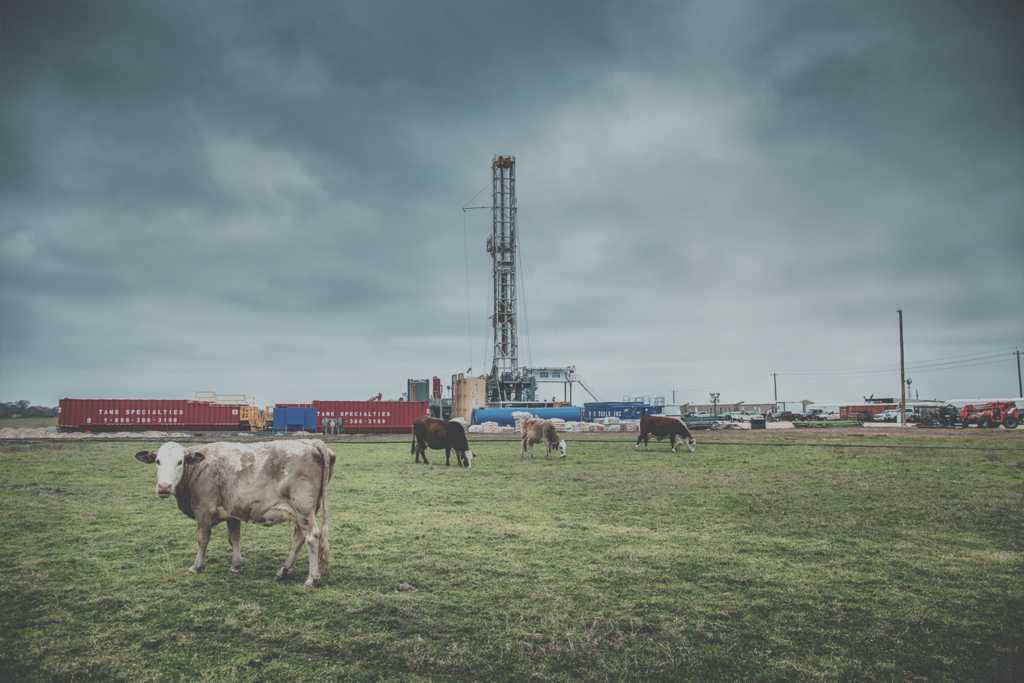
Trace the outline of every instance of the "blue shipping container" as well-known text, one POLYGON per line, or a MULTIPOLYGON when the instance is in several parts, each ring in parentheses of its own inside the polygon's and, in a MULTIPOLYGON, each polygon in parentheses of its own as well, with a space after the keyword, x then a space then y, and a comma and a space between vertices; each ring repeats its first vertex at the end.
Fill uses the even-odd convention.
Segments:
POLYGON ((645 415, 660 415, 664 407, 634 402, 600 402, 598 403, 585 403, 583 410, 584 421, 591 421, 607 417, 616 417, 622 420, 638 420, 645 415))
POLYGON ((544 419, 561 419, 567 422, 581 422, 582 413, 580 408, 574 407, 563 407, 561 408, 518 408, 496 409, 474 409, 472 413, 472 424, 477 425, 486 422, 495 422, 500 426, 515 426, 515 420, 511 414, 515 412, 527 412, 537 418, 544 419))
POLYGON ((316 432, 317 428, 317 410, 313 408, 295 407, 275 407, 273 428, 275 432, 303 431, 316 432))

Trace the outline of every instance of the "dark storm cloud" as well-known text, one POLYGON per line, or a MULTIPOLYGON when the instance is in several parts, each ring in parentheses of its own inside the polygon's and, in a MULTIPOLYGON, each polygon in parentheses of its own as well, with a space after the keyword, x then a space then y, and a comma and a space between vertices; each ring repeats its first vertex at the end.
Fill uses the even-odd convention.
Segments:
POLYGON ((45 386, 49 395, 191 394, 215 381, 281 401, 399 390, 406 377, 484 366, 489 308, 488 213, 458 211, 488 180, 491 154, 516 154, 525 272, 519 287, 529 309, 530 338, 521 342, 539 364, 574 362, 614 394, 659 391, 682 375, 695 387, 725 377, 777 370, 779 361, 834 367, 839 357, 874 363, 898 306, 927 329, 921 346, 997 347, 1021 342, 1023 119, 1020 35, 998 5, 951 3, 770 3, 107 3, 5 3, 0 88, 3 396, 45 386), (252 375, 250 357, 302 348, 308 361, 298 374, 265 368, 252 375), (686 307, 666 317, 662 301, 680 296, 686 307), (624 316, 644 323, 626 330, 624 316))

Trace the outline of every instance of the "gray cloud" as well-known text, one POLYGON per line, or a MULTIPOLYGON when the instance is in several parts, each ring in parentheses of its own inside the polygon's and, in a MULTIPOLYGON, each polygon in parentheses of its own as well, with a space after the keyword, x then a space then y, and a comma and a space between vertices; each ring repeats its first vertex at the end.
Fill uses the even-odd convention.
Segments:
MULTIPOLYGON (((717 381, 755 401, 768 398, 771 371, 790 376, 803 397, 838 398, 898 390, 898 379, 877 376, 798 378, 799 373, 894 363, 896 308, 906 313, 911 361, 1021 345, 1024 340, 1024 101, 1020 33, 999 4, 957 3, 730 3, 82 3, 54 5, 10 2, 1 7, 5 28, 0 101, 0 395, 53 404, 61 395, 187 397, 195 390, 245 391, 267 402, 401 393, 406 378, 488 367, 489 213, 459 210, 489 179, 491 154, 515 154, 525 272, 519 288, 527 307, 521 347, 538 366, 571 362, 609 398, 693 388, 682 400, 699 400, 717 381)), ((1005 365, 926 374, 917 386, 938 396, 1009 394, 1010 357, 1005 365)))

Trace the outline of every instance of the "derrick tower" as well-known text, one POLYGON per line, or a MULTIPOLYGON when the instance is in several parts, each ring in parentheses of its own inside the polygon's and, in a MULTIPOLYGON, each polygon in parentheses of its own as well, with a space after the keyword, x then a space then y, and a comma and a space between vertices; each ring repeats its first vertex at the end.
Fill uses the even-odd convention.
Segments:
POLYGON ((495 155, 492 161, 492 233, 487 242, 487 251, 492 255, 493 307, 492 321, 494 336, 493 361, 491 377, 496 384, 515 379, 519 370, 518 361, 516 268, 517 235, 516 220, 515 157, 495 155))

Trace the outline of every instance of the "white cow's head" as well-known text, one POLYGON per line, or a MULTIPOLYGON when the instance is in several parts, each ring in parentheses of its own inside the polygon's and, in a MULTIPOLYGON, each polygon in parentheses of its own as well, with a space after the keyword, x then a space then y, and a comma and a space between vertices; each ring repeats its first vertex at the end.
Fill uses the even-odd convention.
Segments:
POLYGON ((465 460, 467 469, 471 467, 471 463, 474 456, 471 450, 463 451, 463 456, 465 460))
POLYGON ((558 452, 562 458, 566 457, 566 443, 564 440, 560 440, 558 446, 558 452))
POLYGON ((141 451, 135 454, 135 458, 141 462, 148 464, 157 464, 157 478, 156 493, 163 499, 175 493, 175 489, 181 481, 186 463, 190 465, 203 461, 205 457, 201 452, 186 453, 184 447, 174 442, 169 442, 162 445, 155 454, 149 451, 141 451))

